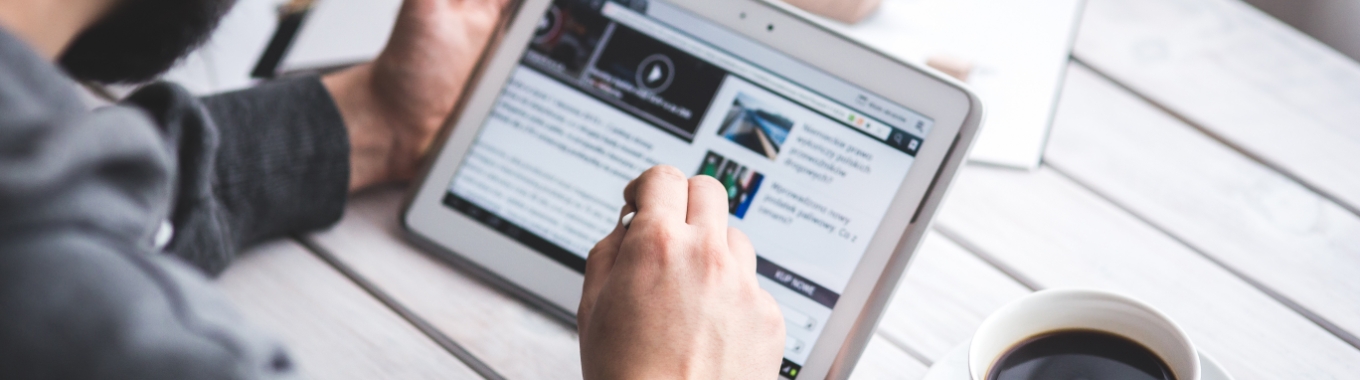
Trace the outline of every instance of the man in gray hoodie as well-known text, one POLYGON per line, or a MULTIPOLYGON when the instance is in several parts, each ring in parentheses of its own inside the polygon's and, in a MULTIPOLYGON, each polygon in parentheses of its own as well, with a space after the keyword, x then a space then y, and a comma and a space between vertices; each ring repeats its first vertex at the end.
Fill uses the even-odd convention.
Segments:
MULTIPOLYGON (((373 184, 410 178, 439 125, 451 110, 506 0, 406 0, 390 42, 377 60, 322 77, 310 76, 276 81, 243 91, 197 99, 175 84, 152 82, 115 105, 91 110, 80 100, 77 83, 147 83, 204 40, 233 0, 0 0, 0 379, 267 379, 296 377, 295 367, 283 346, 244 323, 206 279, 224 269, 241 249, 254 243, 332 224, 341 216, 347 193, 373 184)), ((631 231, 619 226, 590 256, 581 315, 583 366, 591 378, 656 377, 773 377, 782 349, 782 322, 772 298, 755 284, 754 253, 741 233, 726 227, 722 187, 710 178, 687 179, 671 167, 648 171, 625 191, 626 212, 638 212, 631 231)))
POLYGON ((118 379, 261 378, 287 377, 294 373, 292 361, 279 343, 244 324, 203 276, 219 274, 242 248, 257 242, 325 226, 340 218, 348 191, 381 182, 409 178, 440 122, 448 115, 504 4, 500 1, 413 0, 406 3, 392 42, 377 61, 323 77, 310 76, 277 81, 247 90, 199 99, 170 83, 151 83, 115 105, 90 111, 81 99, 76 80, 92 83, 146 83, 202 42, 233 3, 229 0, 4 0, 0 2, 0 379, 118 379))

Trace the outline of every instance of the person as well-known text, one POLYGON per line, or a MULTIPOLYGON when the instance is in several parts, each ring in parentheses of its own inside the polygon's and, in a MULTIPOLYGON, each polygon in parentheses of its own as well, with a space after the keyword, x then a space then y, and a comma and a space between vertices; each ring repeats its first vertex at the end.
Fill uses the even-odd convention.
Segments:
MULTIPOLYGON (((304 76, 273 81, 242 91, 196 98, 177 85, 153 80, 205 39, 234 2, 230 0, 1 0, 0 5, 0 379, 286 379, 300 375, 283 345, 244 322, 207 279, 223 271, 241 250, 255 243, 330 225, 340 217, 348 193, 376 184, 411 178, 442 120, 448 117, 507 0, 405 0, 388 44, 375 61, 323 76, 304 76), (92 110, 82 101, 77 84, 146 83, 117 104, 92 110)), ((638 213, 631 227, 619 226, 591 251, 579 317, 583 369, 587 378, 746 378, 774 376, 782 349, 783 323, 773 299, 755 284, 753 251, 742 233, 726 226, 726 196, 712 178, 687 178, 673 167, 650 169, 625 188, 626 211, 638 213)))

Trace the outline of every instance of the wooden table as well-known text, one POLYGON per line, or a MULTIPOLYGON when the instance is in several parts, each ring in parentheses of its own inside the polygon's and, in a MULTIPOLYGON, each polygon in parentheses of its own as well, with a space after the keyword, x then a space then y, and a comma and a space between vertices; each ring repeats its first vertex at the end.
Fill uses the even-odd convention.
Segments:
MULTIPOLYGON (((1182 323, 1198 346, 1239 379, 1360 379, 1360 135, 1360 65, 1235 0, 1089 0, 1042 167, 1032 173, 974 165, 964 170, 855 372, 857 378, 920 378, 932 363, 968 338, 983 318, 1002 305, 1037 289, 1082 286, 1124 292, 1151 303, 1182 323)), ((251 318, 289 340, 305 371, 316 378, 579 378, 578 347, 574 330, 413 248, 401 239, 395 221, 401 188, 384 188, 354 196, 344 220, 331 230, 259 247, 236 263, 219 281, 251 318)))

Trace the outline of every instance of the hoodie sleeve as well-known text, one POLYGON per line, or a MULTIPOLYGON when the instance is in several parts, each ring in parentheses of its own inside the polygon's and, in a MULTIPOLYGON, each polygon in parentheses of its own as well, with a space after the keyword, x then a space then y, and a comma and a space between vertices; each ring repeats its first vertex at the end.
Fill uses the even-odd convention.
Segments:
POLYGON ((325 227, 340 219, 349 189, 349 140, 339 110, 316 75, 270 82, 248 89, 195 100, 177 86, 162 84, 147 86, 131 96, 126 101, 151 111, 177 144, 179 163, 176 203, 171 218, 176 231, 168 249, 211 275, 220 274, 240 251, 262 241, 325 227))
POLYGON ((248 245, 270 238, 316 229, 333 224, 341 217, 348 192, 350 153, 348 134, 338 108, 318 76, 306 76, 271 82, 246 90, 209 97, 202 101, 219 128, 222 138, 216 166, 216 193, 235 218, 241 243, 248 245))

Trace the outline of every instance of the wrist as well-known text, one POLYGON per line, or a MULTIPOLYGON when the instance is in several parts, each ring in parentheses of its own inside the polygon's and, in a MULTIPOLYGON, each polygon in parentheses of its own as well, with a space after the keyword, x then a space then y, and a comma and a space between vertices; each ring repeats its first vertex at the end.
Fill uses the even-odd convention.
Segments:
POLYGON ((584 380, 630 380, 637 379, 660 380, 679 380, 698 379, 698 377, 688 377, 679 375, 655 368, 629 368, 619 370, 593 374, 589 373, 583 373, 584 380))
POLYGON ((398 137, 393 128, 387 128, 385 113, 371 90, 373 74, 369 64, 357 66, 324 76, 322 80, 335 102, 341 114, 350 141, 350 177, 349 190, 354 191, 376 184, 392 180, 393 155, 399 150, 398 137))

